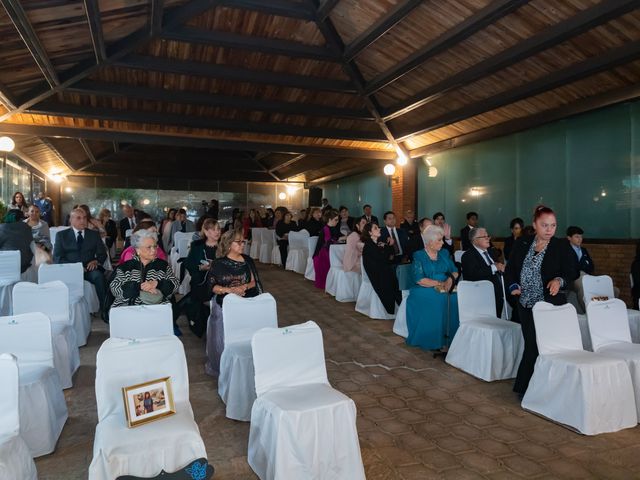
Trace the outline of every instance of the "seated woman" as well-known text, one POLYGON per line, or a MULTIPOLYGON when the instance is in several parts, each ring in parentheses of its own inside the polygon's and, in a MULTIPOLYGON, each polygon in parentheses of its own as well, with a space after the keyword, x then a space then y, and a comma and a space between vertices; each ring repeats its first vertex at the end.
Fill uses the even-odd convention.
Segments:
POLYGON ((457 298, 455 293, 448 294, 458 273, 456 268, 447 251, 442 249, 444 230, 438 226, 432 225, 427 227, 422 234, 425 248, 414 253, 412 263, 414 283, 407 300, 406 318, 409 335, 406 340, 407 345, 418 346, 426 350, 446 350, 457 330, 459 325, 457 298))
POLYGON ((343 268, 345 272, 352 272, 361 273, 361 260, 364 244, 361 239, 361 234, 365 225, 367 224, 366 219, 360 218, 354 225, 354 230, 347 236, 345 253, 343 260, 343 268))
POLYGON ((325 224, 319 232, 316 248, 313 254, 313 259, 315 274, 315 284, 316 288, 325 289, 327 276, 330 268, 330 261, 329 252, 330 246, 338 241, 337 237, 332 235, 332 229, 337 225, 339 218, 338 211, 331 209, 325 212, 324 220, 325 224))
POLYGON ((277 241, 281 256, 282 268, 286 268, 286 263, 289 243, 288 236, 291 231, 297 231, 297 227, 296 223, 292 221, 292 213, 287 211, 284 215, 283 219, 277 223, 275 230, 276 230, 277 241))
POLYGON ((173 295, 179 287, 179 283, 168 263, 164 260, 157 258, 158 247, 156 233, 145 229, 141 229, 131 234, 131 243, 136 252, 133 258, 119 265, 114 272, 109 288, 114 297, 112 307, 135 305, 169 303, 173 295))
POLYGON ((304 225, 304 229, 308 231, 310 236, 318 236, 323 227, 322 218, 322 210, 316 207, 312 208, 309 214, 308 219, 304 225))
POLYGON ((395 314, 396 305, 400 305, 402 298, 402 294, 399 288, 393 262, 395 252, 393 247, 384 242, 378 242, 381 232, 379 226, 373 223, 369 223, 364 226, 361 238, 364 245, 362 252, 362 261, 365 272, 371 283, 373 288, 388 314, 395 314))
POLYGON ((216 254, 216 259, 210 268, 208 276, 209 286, 215 297, 215 302, 212 302, 212 311, 209 317, 207 332, 207 345, 206 349, 207 359, 205 370, 207 374, 218 377, 220 369, 220 360, 224 347, 224 336, 222 312, 222 305, 225 295, 232 293, 244 297, 255 297, 263 292, 262 287, 255 264, 249 256, 243 254, 244 243, 243 230, 230 230, 222 235, 216 254))
MULTIPOLYGON (((157 228, 154 222, 149 220, 145 220, 138 223, 133 230, 133 233, 143 230, 148 231, 157 235, 157 228)), ((118 266, 134 258, 136 254, 136 250, 133 244, 121 251, 119 262, 118 261, 118 266)), ((165 253, 162 249, 158 243, 157 245, 156 257, 162 260, 167 261, 167 257, 165 253)))
POLYGON ((20 251, 21 257, 21 273, 25 273, 31 264, 33 257, 31 246, 33 240, 31 228, 22 221, 24 217, 21 209, 12 209, 7 212, 4 218, 4 223, 0 223, 0 251, 9 251, 16 250, 20 251))
POLYGON ((104 208, 100 210, 98 217, 98 221, 103 225, 106 233, 105 242, 108 252, 112 248, 117 238, 117 226, 115 222, 112 218, 111 210, 104 208))
POLYGON ((262 222, 260 217, 255 209, 250 209, 248 215, 243 220, 243 234, 245 239, 250 240, 252 239, 252 233, 251 228, 262 228, 262 222))
POLYGON ((24 221, 31 229, 33 240, 37 246, 49 252, 52 250, 52 245, 50 239, 49 226, 45 221, 41 219, 39 207, 34 204, 29 207, 28 216, 24 221))
POLYGON ((191 276, 190 291, 186 302, 186 311, 190 328, 196 336, 202 337, 206 329, 206 320, 209 315, 209 302, 213 294, 207 280, 207 276, 216 257, 216 253, 221 235, 221 228, 217 220, 207 217, 202 224, 200 234, 200 239, 193 241, 187 258, 184 263, 191 276))

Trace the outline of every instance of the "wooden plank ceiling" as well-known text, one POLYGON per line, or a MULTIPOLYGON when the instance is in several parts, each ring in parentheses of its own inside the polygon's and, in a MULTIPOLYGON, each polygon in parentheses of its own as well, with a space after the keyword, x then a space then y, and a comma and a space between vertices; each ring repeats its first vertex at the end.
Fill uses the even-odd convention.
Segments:
POLYGON ((0 0, 0 34, 4 40, 0 53, 0 133, 21 137, 21 152, 47 171, 58 170, 81 175, 262 181, 287 180, 316 182, 382 167, 400 154, 414 157, 509 133, 640 96, 640 0, 243 0, 0 0))

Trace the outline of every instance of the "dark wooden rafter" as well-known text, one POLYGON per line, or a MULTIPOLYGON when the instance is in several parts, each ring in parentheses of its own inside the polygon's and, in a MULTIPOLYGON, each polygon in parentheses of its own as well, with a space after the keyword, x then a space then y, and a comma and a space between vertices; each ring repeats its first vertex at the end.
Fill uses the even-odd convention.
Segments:
POLYGON ((7 110, 11 110, 16 108, 17 101, 6 85, 0 83, 0 103, 4 105, 7 110))
POLYGON ((264 172, 268 174, 274 179, 277 181, 282 181, 282 179, 268 169, 262 160, 259 155, 256 155, 253 160, 264 172))
POLYGON ((501 18, 511 13, 531 0, 495 0, 485 7, 446 32, 436 39, 398 63, 393 67, 379 75, 365 85, 365 94, 371 95, 399 79, 421 65, 434 56, 447 50, 501 18))
POLYGON ((39 140, 63 163, 70 171, 74 171, 75 169, 64 157, 50 141, 46 138, 40 137, 39 140))
MULTIPOLYGON (((77 172, 86 170, 98 164, 102 164, 103 162, 107 162, 115 159, 123 153, 135 148, 135 145, 128 145, 123 147, 119 146, 118 142, 114 141, 113 144, 119 147, 112 152, 106 153, 99 157, 93 157, 93 161, 89 157, 90 163, 86 164, 80 168, 76 169, 77 172)), ((88 150, 88 145, 85 139, 78 139, 83 145, 87 145, 88 150)))
MULTIPOLYGON (((319 167, 310 168, 307 166, 302 167, 298 165, 298 170, 294 170, 287 174, 287 178, 290 178, 302 175, 306 175, 317 170, 319 167)), ((346 159, 345 157, 341 159, 331 159, 331 161, 322 164, 321 168, 343 165, 346 159)))
POLYGON ((331 12, 339 2, 341 0, 323 0, 321 4, 319 5, 318 10, 318 16, 320 20, 323 20, 329 16, 331 12))
POLYGON ((295 88, 343 93, 355 93, 353 86, 347 81, 268 71, 260 71, 212 63, 207 63, 163 58, 134 54, 113 62, 115 66, 148 71, 152 71, 184 75, 191 75, 209 77, 251 83, 257 83, 295 88))
POLYGON ((29 52, 43 74, 47 82, 50 87, 55 87, 60 84, 57 73, 29 20, 19 0, 0 0, 8 15, 18 32, 29 52))
POLYGON ((421 91, 407 99, 390 107, 382 113, 386 121, 396 118, 437 99, 457 88, 471 83, 525 59, 626 13, 638 7, 640 3, 636 0, 610 0, 598 4, 548 28, 529 38, 487 59, 433 85, 421 91))
MULTIPOLYGON (((59 75, 60 83, 54 87, 45 82, 35 87, 31 91, 27 92, 19 102, 17 107, 0 116, 0 122, 5 121, 13 115, 24 111, 34 105, 62 91, 66 88, 96 72, 99 67, 93 57, 80 62, 59 75)), ((219 2, 215 0, 191 0, 187 4, 164 11, 163 24, 166 28, 174 28, 181 25, 193 17, 215 6, 219 2)), ((148 43, 152 37, 149 36, 148 28, 145 26, 116 42, 111 46, 107 48, 107 58, 102 65, 109 64, 125 56, 148 43)), ((13 2, 17 0, 0 0, 0 2, 13 2)))
POLYGON ((286 143, 277 143, 248 140, 229 140, 205 138, 191 135, 171 134, 156 134, 100 129, 83 129, 75 127, 38 125, 13 124, 5 122, 0 124, 0 134, 17 135, 34 135, 44 137, 83 138, 89 140, 96 140, 109 142, 116 141, 123 143, 133 143, 149 145, 166 145, 179 147, 200 148, 206 148, 222 150, 235 150, 268 151, 276 153, 305 153, 330 156, 392 160, 398 156, 393 151, 357 149, 286 143))
POLYGON ((299 161, 303 159, 308 155, 306 154, 300 154, 302 155, 297 155, 269 169, 269 172, 276 172, 282 169, 292 165, 299 161))
POLYGON ((403 141, 415 135, 419 135, 486 112, 490 111, 571 83, 598 73, 630 62, 640 58, 640 40, 606 52, 597 56, 544 76, 534 81, 522 85, 447 113, 435 119, 429 120, 416 127, 411 127, 405 131, 398 133, 399 141, 403 141))
POLYGON ((176 91, 154 88, 96 82, 88 80, 83 80, 65 89, 66 92, 85 95, 108 96, 145 99, 171 103, 191 104, 212 107, 226 107, 244 110, 274 112, 286 114, 313 116, 346 118, 360 120, 373 120, 372 115, 365 109, 352 109, 339 107, 278 101, 255 98, 232 96, 186 91, 176 91))
POLYGON ((195 43, 247 50, 299 58, 305 58, 319 61, 334 62, 341 62, 340 58, 324 46, 306 45, 301 43, 278 39, 248 36, 229 32, 208 30, 191 27, 184 27, 177 29, 163 32, 160 36, 164 39, 182 42, 195 43))
POLYGON ((405 0, 399 4, 384 17, 380 19, 362 33, 354 40, 350 44, 345 47, 344 58, 348 61, 353 59, 405 18, 413 10, 423 3, 423 0, 405 0))
MULTIPOLYGON (((363 99, 364 103, 388 141, 394 148, 397 154, 406 155, 405 149, 398 143, 382 118, 380 112, 381 108, 376 99, 367 95, 365 91, 365 80, 359 69, 353 60, 349 61, 343 59, 342 66, 344 71, 349 77, 360 97, 363 99)), ((345 46, 333 23, 329 17, 322 19, 317 15, 318 0, 306 0, 309 5, 316 10, 315 22, 329 47, 336 51, 340 56, 344 57, 345 46)))
POLYGON ((280 123, 254 122, 220 118, 211 118, 199 116, 188 116, 180 114, 133 110, 87 107, 79 105, 65 104, 54 102, 43 102, 28 110, 29 114, 48 115, 93 119, 106 121, 135 122, 147 124, 169 125, 203 129, 215 129, 244 132, 252 132, 279 135, 292 135, 306 137, 316 137, 381 142, 387 139, 378 132, 362 131, 356 131, 349 129, 340 129, 321 127, 311 127, 292 125, 280 123))
POLYGON ((362 166, 353 167, 349 169, 343 170, 340 172, 316 178, 306 182, 312 185, 315 185, 329 182, 347 177, 369 172, 380 168, 376 165, 374 166, 368 165, 364 166, 360 165, 362 166))
POLYGON ((94 51, 96 59, 96 63, 101 64, 107 58, 106 49, 102 27, 101 15, 99 7, 98 0, 83 0, 94 51))
POLYGON ((315 13, 311 10, 305 7, 303 3, 286 0, 221 0, 219 4, 229 7, 254 11, 258 11, 272 15, 292 18, 296 18, 309 21, 314 19, 315 13))
POLYGON ((78 140, 87 156, 88 160, 92 163, 90 164, 96 164, 97 162, 96 157, 95 157, 86 140, 82 139, 78 139, 78 140))
POLYGON ((164 8, 164 0, 150 0, 151 4, 151 9, 149 21, 149 33, 152 37, 157 35, 161 32, 162 28, 162 24, 164 8))

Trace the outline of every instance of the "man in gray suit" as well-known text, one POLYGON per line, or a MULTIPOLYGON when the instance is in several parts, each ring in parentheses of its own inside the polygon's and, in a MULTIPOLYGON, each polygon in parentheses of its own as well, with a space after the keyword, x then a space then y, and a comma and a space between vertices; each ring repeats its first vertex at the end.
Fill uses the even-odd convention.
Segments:
POLYGON ((87 220, 85 212, 79 208, 73 210, 70 215, 70 224, 72 228, 57 233, 53 254, 53 261, 58 264, 82 262, 84 269, 84 278, 95 286, 101 308, 103 308, 106 291, 106 284, 102 265, 107 257, 106 248, 98 232, 87 229, 87 220))

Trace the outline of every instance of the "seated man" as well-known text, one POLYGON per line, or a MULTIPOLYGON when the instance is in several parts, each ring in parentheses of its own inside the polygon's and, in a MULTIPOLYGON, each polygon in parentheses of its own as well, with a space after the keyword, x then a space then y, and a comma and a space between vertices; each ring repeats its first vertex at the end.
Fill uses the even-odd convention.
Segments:
POLYGON ((372 209, 371 205, 367 204, 363 206, 363 216, 360 218, 365 218, 368 224, 369 223, 373 223, 377 225, 379 224, 378 219, 376 216, 372 215, 372 209))
POLYGON ((409 239, 406 231, 400 228, 396 228, 396 218, 394 212, 388 211, 383 215, 384 226, 380 227, 380 241, 390 245, 394 251, 394 264, 399 264, 408 259, 408 241, 409 239))
POLYGON ((87 219, 84 210, 77 208, 70 213, 70 223, 72 228, 58 232, 53 253, 53 261, 58 264, 82 262, 85 271, 84 278, 95 286, 101 309, 103 309, 106 291, 106 284, 102 266, 107 257, 106 248, 98 232, 87 228, 87 219))
POLYGON ((405 213, 404 221, 400 224, 400 228, 406 231, 410 239, 420 234, 420 231, 418 223, 416 219, 415 214, 412 210, 407 210, 405 213))
MULTIPOLYGON (((582 247, 583 237, 584 232, 579 226, 569 226, 566 232, 566 236, 569 243, 578 260, 576 267, 577 269, 572 277, 577 278, 567 287, 576 293, 579 306, 581 307, 583 314, 586 310, 584 299, 584 292, 582 280, 584 275, 594 275, 595 265, 586 248, 582 247)), ((619 296, 619 289, 614 286, 614 294, 616 298, 619 296)))
POLYGON ((469 231, 469 238, 471 246, 462 256, 462 275, 464 280, 473 281, 488 280, 493 282, 497 317, 501 316, 503 305, 503 291, 500 277, 505 268, 504 264, 495 262, 490 255, 490 237, 487 233, 486 229, 482 227, 475 227, 469 231))

